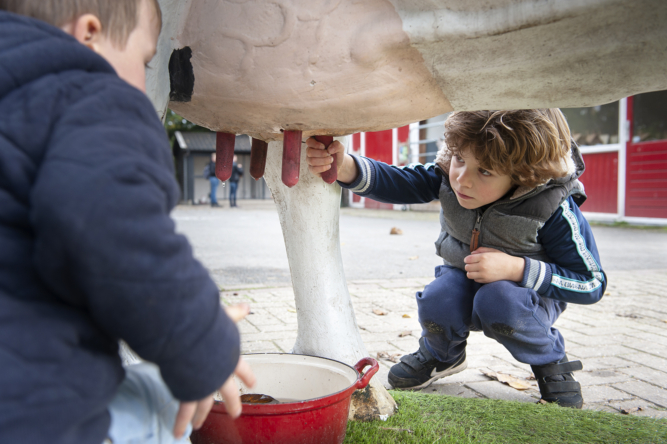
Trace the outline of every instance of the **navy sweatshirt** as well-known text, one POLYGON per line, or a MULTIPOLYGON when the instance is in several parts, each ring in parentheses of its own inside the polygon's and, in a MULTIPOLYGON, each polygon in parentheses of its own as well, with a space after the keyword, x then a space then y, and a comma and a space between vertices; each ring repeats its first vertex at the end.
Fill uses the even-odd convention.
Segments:
POLYGON ((106 436, 110 421, 107 407, 124 375, 118 353, 118 340, 122 338, 143 358, 159 365, 163 378, 176 398, 186 401, 201 399, 221 386, 235 368, 239 354, 238 330, 221 308, 217 288, 202 265, 194 259, 188 240, 177 234, 169 215, 179 198, 167 136, 147 96, 118 78, 111 66, 102 58, 53 26, 0 11, 0 443, 101 443, 106 436))
MULTIPOLYGON (((539 230, 537 239, 542 245, 551 262, 547 263, 525 257, 524 277, 520 285, 533 289, 542 296, 566 302, 582 304, 590 304, 598 302, 604 294, 607 282, 600 265, 600 258, 591 228, 572 197, 568 197, 558 208, 539 230)), ((381 202, 396 204, 427 203, 438 199, 443 178, 436 171, 436 165, 432 163, 424 165, 414 164, 404 167, 391 166, 365 157, 353 156, 360 173, 354 182, 348 184, 338 183, 343 187, 361 196, 366 196, 381 202)))

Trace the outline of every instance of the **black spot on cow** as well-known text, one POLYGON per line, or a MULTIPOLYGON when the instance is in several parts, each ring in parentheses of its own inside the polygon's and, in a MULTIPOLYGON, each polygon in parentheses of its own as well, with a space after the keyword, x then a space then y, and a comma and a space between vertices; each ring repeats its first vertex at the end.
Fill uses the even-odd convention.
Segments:
POLYGON ((194 76, 192 64, 191 65, 192 52, 191 47, 186 47, 179 49, 173 51, 169 61, 170 89, 170 101, 181 102, 187 102, 191 101, 194 87, 194 76))

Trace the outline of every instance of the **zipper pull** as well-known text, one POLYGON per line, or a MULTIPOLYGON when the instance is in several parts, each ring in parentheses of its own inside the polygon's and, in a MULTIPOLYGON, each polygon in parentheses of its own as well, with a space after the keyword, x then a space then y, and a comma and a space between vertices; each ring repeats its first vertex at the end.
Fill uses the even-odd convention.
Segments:
POLYGON ((479 244, 479 237, 480 231, 476 228, 475 227, 472 231, 472 235, 470 243, 470 251, 471 253, 475 251, 478 248, 479 244))
POLYGON ((475 223, 475 227, 473 228, 472 233, 470 244, 470 251, 471 253, 476 250, 479 246, 479 238, 480 232, 479 228, 481 223, 482 216, 483 215, 479 214, 475 223))

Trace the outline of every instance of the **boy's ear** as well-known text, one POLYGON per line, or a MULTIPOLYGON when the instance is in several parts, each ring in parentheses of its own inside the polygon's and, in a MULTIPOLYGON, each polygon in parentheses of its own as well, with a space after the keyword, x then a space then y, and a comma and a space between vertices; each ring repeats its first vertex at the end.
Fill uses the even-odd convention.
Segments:
POLYGON ((82 44, 86 46, 90 49, 98 53, 100 52, 100 45, 101 41, 104 37, 101 23, 98 17, 92 14, 83 14, 76 19, 62 27, 61 29, 75 38, 82 44))

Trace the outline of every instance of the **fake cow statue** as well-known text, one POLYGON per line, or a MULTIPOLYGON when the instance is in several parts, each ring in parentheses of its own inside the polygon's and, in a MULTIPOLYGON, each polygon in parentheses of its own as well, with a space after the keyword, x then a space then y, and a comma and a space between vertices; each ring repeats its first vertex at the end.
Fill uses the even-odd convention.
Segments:
MULTIPOLYGON (((191 121, 218 132, 218 177, 228 178, 235 134, 248 134, 253 137, 250 171, 255 179, 265 175, 279 211, 292 277, 298 317, 298 335, 293 352, 329 357, 352 365, 367 353, 358 331, 344 275, 339 245, 338 216, 341 189, 335 183, 335 172, 320 178, 307 172, 302 141, 311 136, 324 136, 321 141, 362 131, 384 130, 456 110, 592 106, 642 92, 667 89, 667 2, 660 0, 286 0, 160 0, 164 24, 156 56, 149 71, 148 90, 158 113, 163 117, 169 107, 191 121)), ((380 383, 371 383, 367 415, 391 414, 395 406, 380 383)))

